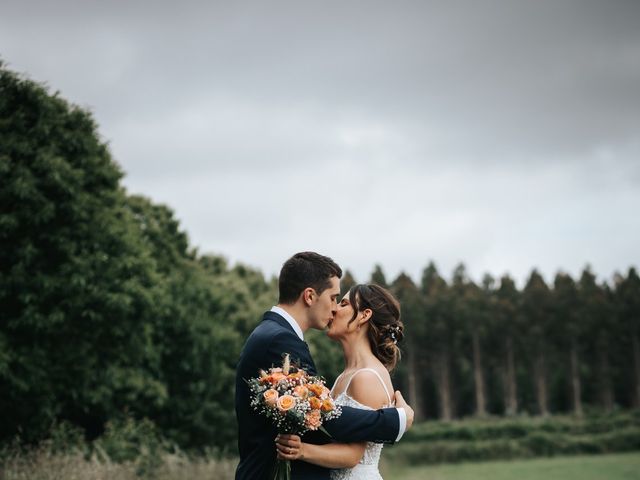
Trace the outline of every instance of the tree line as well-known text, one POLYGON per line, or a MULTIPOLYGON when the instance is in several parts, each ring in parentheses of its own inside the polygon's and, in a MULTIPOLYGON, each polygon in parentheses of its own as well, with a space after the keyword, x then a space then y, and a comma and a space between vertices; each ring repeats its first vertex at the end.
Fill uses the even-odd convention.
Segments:
MULTIPOLYGON (((170 208, 128 193, 121 184, 122 175, 90 113, 0 64, 0 368, 0 445, 17 439, 28 444, 44 439, 57 424, 78 426, 89 441, 99 437, 118 419, 147 419, 169 440, 185 449, 235 448, 234 369, 243 341, 267 309, 277 301, 277 281, 244 264, 229 265, 223 256, 202 254, 193 248, 170 208)), ((535 413, 572 410, 579 414, 586 405, 606 408, 639 406, 640 356, 638 349, 640 286, 634 269, 611 284, 598 284, 589 269, 577 281, 560 274, 551 287, 534 271, 521 292, 507 276, 497 282, 487 276, 481 285, 473 284, 461 265, 448 283, 430 263, 419 285, 403 273, 388 285, 401 300, 406 332, 403 360, 394 380, 408 394, 419 418, 452 418, 464 415, 535 413)), ((341 369, 342 355, 320 332, 309 332, 308 340, 321 372, 331 381, 341 369)), ((371 280, 387 286, 381 267, 377 267, 371 280)), ((347 271, 342 283, 345 291, 355 280, 347 271)))
MULTIPOLYGON (((588 266, 576 280, 566 273, 558 272, 549 286, 535 268, 530 274, 523 289, 518 289, 510 276, 506 275, 497 280, 487 273, 478 285, 468 277, 464 265, 457 266, 448 282, 442 277, 433 263, 428 263, 418 284, 402 272, 388 287, 400 298, 407 337, 404 362, 396 377, 397 383, 406 390, 419 418, 438 418, 444 420, 465 416, 566 413, 571 412, 581 417, 588 408, 610 411, 616 408, 640 408, 640 279, 635 268, 630 268, 625 275, 616 274, 611 283, 599 282, 588 266)), ((381 270, 378 266, 371 279, 383 284, 387 283, 381 270)))

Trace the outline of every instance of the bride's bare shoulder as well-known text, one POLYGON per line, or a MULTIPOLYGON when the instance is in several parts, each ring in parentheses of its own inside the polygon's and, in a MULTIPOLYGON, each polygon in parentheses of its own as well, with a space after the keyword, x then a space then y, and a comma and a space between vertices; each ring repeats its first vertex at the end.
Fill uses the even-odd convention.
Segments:
POLYGON ((389 398, 387 392, 391 395, 393 391, 391 380, 388 371, 385 369, 374 368, 375 372, 369 369, 358 371, 350 383, 347 394, 360 403, 375 409, 382 408, 389 405, 389 398))

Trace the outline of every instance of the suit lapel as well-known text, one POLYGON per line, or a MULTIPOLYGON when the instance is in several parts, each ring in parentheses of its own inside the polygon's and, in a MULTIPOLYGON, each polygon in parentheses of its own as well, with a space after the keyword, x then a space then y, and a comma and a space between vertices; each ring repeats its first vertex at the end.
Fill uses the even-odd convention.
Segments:
POLYGON ((266 311, 263 317, 263 321, 271 320, 275 322, 284 328, 290 331, 296 335, 296 337, 298 336, 293 328, 286 319, 277 313, 272 311, 266 311))
MULTIPOLYGON (((288 321, 276 312, 268 311, 264 315, 262 321, 272 321, 278 324, 281 328, 285 329, 295 335, 296 339, 301 345, 300 349, 305 353, 304 358, 292 358, 293 361, 299 363, 301 367, 305 369, 310 375, 317 375, 317 369, 311 355, 308 344, 299 338, 298 335, 288 321)), ((290 352, 281 352, 284 353, 292 353, 290 352)))

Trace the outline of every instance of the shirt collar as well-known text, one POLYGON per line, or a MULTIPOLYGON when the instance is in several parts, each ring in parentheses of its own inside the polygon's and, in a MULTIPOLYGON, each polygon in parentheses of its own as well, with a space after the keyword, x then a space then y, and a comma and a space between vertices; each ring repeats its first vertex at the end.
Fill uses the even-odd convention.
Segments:
POLYGON ((282 308, 277 306, 273 306, 271 311, 278 314, 284 318, 291 326, 300 339, 304 341, 303 331, 299 325, 291 315, 282 308))

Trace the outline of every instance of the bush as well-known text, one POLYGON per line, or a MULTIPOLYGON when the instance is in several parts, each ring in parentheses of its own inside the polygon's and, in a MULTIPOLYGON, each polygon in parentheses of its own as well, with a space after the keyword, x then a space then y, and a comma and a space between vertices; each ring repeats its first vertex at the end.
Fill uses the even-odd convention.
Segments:
POLYGON ((175 450, 161 435, 154 424, 149 420, 136 421, 129 416, 107 423, 104 435, 92 443, 92 451, 101 461, 113 461, 117 463, 134 462, 140 474, 152 473, 160 467, 162 455, 175 450))
POLYGON ((640 416, 636 411, 604 415, 595 415, 582 419, 567 417, 471 420, 446 423, 440 422, 430 422, 417 425, 408 432, 400 444, 385 450, 385 456, 404 463, 419 464, 448 463, 467 461, 522 458, 571 454, 592 454, 640 450, 640 416))
POLYGON ((414 426, 404 437, 404 442, 414 441, 463 440, 467 441, 478 440, 513 439, 523 438, 535 432, 544 432, 552 434, 564 433, 573 435, 606 433, 631 427, 640 427, 640 415, 636 412, 626 412, 613 414, 588 416, 583 419, 562 416, 545 418, 538 418, 522 417, 514 419, 492 418, 480 420, 473 419, 450 422, 427 422, 414 426))

